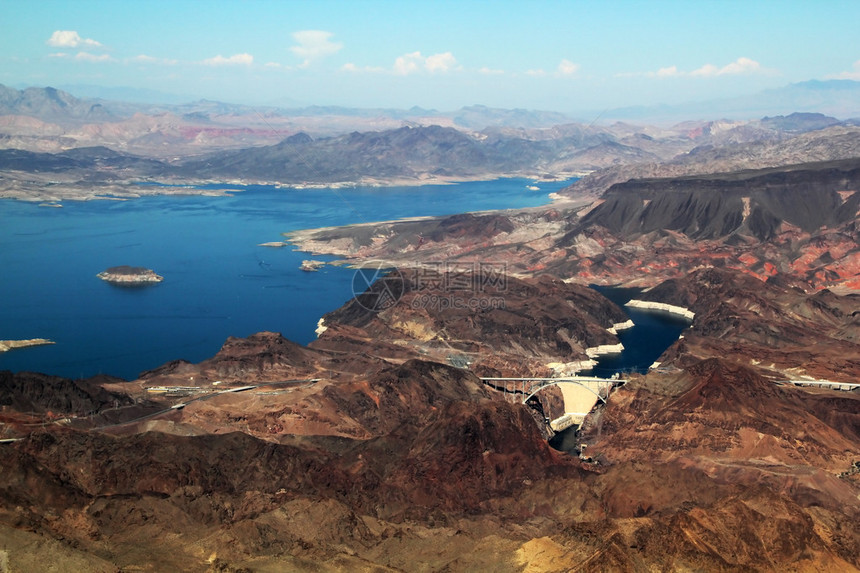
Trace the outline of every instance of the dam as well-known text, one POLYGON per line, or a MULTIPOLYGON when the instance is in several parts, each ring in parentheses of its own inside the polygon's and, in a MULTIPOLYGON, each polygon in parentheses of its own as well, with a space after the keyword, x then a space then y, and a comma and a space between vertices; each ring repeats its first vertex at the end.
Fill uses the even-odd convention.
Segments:
POLYGON ((503 392, 507 399, 525 404, 539 392, 547 388, 556 387, 561 391, 563 402, 563 414, 548 422, 551 429, 555 432, 561 432, 573 426, 580 426, 585 418, 599 402, 606 403, 613 388, 623 385, 627 381, 618 378, 608 379, 589 377, 574 376, 570 377, 546 378, 514 378, 490 377, 481 379, 483 383, 503 392))
MULTIPOLYGON (((591 368, 582 370, 578 375, 593 376, 592 380, 603 380, 606 387, 606 399, 611 388, 623 384, 620 378, 629 373, 646 373, 656 364, 661 354, 683 335, 684 331, 690 327, 694 316, 689 310, 668 305, 636 300, 643 290, 638 288, 591 286, 626 311, 633 325, 616 331, 621 347, 620 351, 594 356, 595 363, 591 368)), ((559 450, 578 453, 576 431, 587 415, 601 400, 584 388, 571 385, 559 385, 564 401, 565 414, 549 422, 550 428, 557 434, 550 441, 550 445, 559 450)))

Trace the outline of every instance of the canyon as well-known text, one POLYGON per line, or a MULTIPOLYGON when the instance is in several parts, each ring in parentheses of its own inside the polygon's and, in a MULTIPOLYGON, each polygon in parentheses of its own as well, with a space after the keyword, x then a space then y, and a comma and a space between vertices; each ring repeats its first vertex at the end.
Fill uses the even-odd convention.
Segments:
MULTIPOLYGON (((80 136, 117 123, 109 111, 50 91, 23 94, 6 90, 0 102, 15 100, 15 115, 41 102, 41 119, 78 126, 62 140, 23 131, 21 117, 6 116, 9 147, 0 155, 3 197, 59 201, 107 190, 123 198, 144 173, 182 182, 255 176, 284 183, 501 175, 511 154, 523 158, 510 169, 550 176, 582 169, 592 171, 543 207, 369 223, 287 233, 284 242, 312 255, 330 255, 373 276, 348 302, 321 317, 316 340, 302 346, 272 331, 227 339, 215 356, 199 362, 174 360, 126 380, 105 375, 73 380, 44 373, 0 371, 0 562, 12 570, 353 571, 853 571, 860 570, 860 473, 860 392, 836 390, 814 382, 856 383, 860 375, 860 132, 848 123, 811 115, 657 128, 494 127, 498 134, 396 125, 370 133, 311 135, 269 133, 252 148, 204 149, 209 158, 134 157, 80 136), (562 391, 548 387, 526 403, 482 379, 553 376, 587 362, 598 348, 616 348, 628 315, 589 284, 638 286, 637 305, 686 313, 692 323, 645 374, 629 374, 576 428, 571 452, 551 449, 549 421, 566 413, 562 391), (340 173, 327 170, 337 157, 346 157, 340 173), (310 164, 321 176, 300 172, 310 164)), ((200 132, 175 149, 190 149, 200 132)))
POLYGON ((407 281, 399 303, 378 313, 358 299, 324 317, 326 329, 306 348, 271 332, 227 340, 218 355, 201 363, 171 362, 132 382, 108 378, 78 381, 25 373, 3 373, 3 432, 5 464, 0 472, 2 534, 11 564, 77 563, 87 571, 139 565, 188 571, 297 569, 420 570, 571 570, 657 568, 849 570, 858 567, 856 476, 848 471, 859 457, 860 404, 857 393, 778 385, 793 369, 821 377, 857 380, 856 298, 771 287, 761 291, 759 278, 712 268, 685 279, 665 283, 645 293, 697 309, 691 330, 665 353, 660 370, 632 376, 580 428, 581 458, 551 450, 539 428, 560 405, 553 392, 541 397, 539 409, 512 402, 478 378, 490 374, 537 375, 547 363, 584 357, 584 346, 612 340, 605 327, 619 321, 624 312, 589 289, 546 278, 510 280, 507 306, 472 315, 456 308, 437 313, 410 303, 422 295, 407 281), (841 329, 831 352, 803 345, 804 338, 841 329), (765 325, 750 301, 776 300, 765 325), (726 301, 709 313, 712 297, 726 301), (469 368, 452 365, 465 356, 469 368))

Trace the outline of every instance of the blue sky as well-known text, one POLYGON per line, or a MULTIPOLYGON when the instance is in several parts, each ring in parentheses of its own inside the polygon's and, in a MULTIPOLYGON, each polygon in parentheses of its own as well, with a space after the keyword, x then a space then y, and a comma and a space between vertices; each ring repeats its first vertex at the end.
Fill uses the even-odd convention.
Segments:
POLYGON ((255 104, 286 103, 407 108, 414 105, 445 110, 473 104, 573 112, 643 104, 676 103, 742 95, 805 80, 841 78, 860 80, 860 2, 756 1, 477 2, 291 1, 172 1, 0 0, 0 83, 17 87, 91 85, 144 88, 196 98, 255 104))

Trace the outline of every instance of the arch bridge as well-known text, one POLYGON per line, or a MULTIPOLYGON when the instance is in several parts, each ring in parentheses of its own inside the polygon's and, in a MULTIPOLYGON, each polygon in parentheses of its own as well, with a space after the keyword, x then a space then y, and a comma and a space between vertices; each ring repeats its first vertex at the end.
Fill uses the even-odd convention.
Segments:
POLYGON ((562 390, 565 414, 549 422, 550 427, 557 432, 574 425, 581 424, 588 414, 598 402, 606 403, 612 389, 625 384, 628 380, 573 376, 558 378, 507 378, 501 377, 481 378, 484 383, 504 393, 507 399, 524 404, 545 388, 556 386, 562 390))

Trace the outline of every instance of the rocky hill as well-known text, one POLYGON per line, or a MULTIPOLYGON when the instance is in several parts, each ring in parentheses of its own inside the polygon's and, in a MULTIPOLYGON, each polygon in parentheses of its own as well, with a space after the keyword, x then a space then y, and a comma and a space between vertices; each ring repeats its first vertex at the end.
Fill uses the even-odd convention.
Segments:
MULTIPOLYGON (((852 498, 858 482, 839 477, 851 463, 836 452, 855 449, 858 397, 835 398, 774 385, 748 368, 733 366, 717 358, 704 361, 675 376, 642 383, 620 395, 581 435, 589 453, 613 468, 601 476, 610 515, 628 519, 635 533, 620 534, 613 543, 603 541, 589 565, 596 568, 632 568, 643 555, 654 554, 661 570, 681 570, 691 565, 690 553, 696 553, 695 566, 707 570, 747 569, 765 572, 781 568, 770 559, 788 559, 796 569, 855 570, 858 565, 848 556, 857 546, 857 537, 848 531, 833 512, 856 515, 858 505, 852 498), (848 550, 828 555, 825 538, 848 550), (809 531, 818 528, 823 536, 809 536, 809 531), (796 437, 817 435, 815 442, 796 437)), ((569 539, 594 538, 600 534, 590 527, 570 529, 569 539)))
POLYGON ((827 227, 836 228, 855 219, 860 208, 860 192, 844 198, 839 192, 860 189, 860 158, 840 161, 791 166, 787 168, 656 179, 636 179, 613 185, 603 196, 603 202, 584 216, 572 234, 596 224, 626 238, 657 231, 678 231, 695 240, 722 238, 737 233, 753 236, 762 241, 772 239, 784 223, 808 233, 827 227))
POLYGON ((501 266, 484 268, 478 265, 473 269, 466 268, 448 273, 428 271, 420 268, 402 271, 377 282, 367 291, 337 310, 322 317, 325 330, 310 347, 332 349, 348 347, 359 348, 362 341, 369 339, 384 341, 398 350, 392 356, 402 355, 407 350, 421 356, 444 362, 463 365, 468 363, 471 370, 490 376, 552 375, 548 363, 576 363, 589 361, 588 348, 619 344, 616 336, 607 331, 612 325, 628 320, 623 311, 591 289, 546 277, 528 281, 509 276, 501 266), (381 310, 378 305, 392 290, 397 303, 381 310))
POLYGON ((82 179, 97 179, 100 172, 103 178, 118 179, 132 174, 141 177, 169 176, 171 170, 169 166, 157 160, 117 152, 102 146, 97 147, 77 148, 59 153, 46 153, 32 152, 16 149, 0 149, 0 170, 6 171, 63 173, 68 176, 76 176, 82 179))
MULTIPOLYGON (((289 237, 303 249, 340 255, 352 265, 376 261, 367 289, 320 320, 317 340, 304 347, 270 331, 228 340, 214 357, 196 364, 179 360, 158 366, 129 382, 107 377, 73 381, 41 374, 0 372, 0 568, 15 571, 537 571, 860 571, 860 399, 857 392, 794 385, 786 381, 856 382, 860 373, 860 194, 855 129, 818 116, 790 116, 753 123, 695 122, 670 130, 560 126, 548 131, 495 129, 479 134, 442 127, 405 127, 332 136, 295 134, 272 145, 181 161, 151 161, 98 147, 45 155, 17 150, 3 154, 2 189, 66 181, 91 189, 115 188, 145 172, 221 178, 226 176, 315 178, 486 175, 485 169, 566 169, 578 162, 655 161, 699 147, 668 164, 600 171, 576 189, 580 198, 530 210, 473 214, 298 232, 289 237), (647 286, 641 299, 690 309, 693 322, 646 375, 633 375, 588 417, 567 452, 550 448, 548 420, 565 412, 557 390, 546 390, 523 405, 524 394, 482 382, 480 377, 553 375, 559 365, 574 369, 596 347, 614 344, 625 311, 585 286, 589 283, 647 286)), ((155 147, 189 137, 166 115, 164 127, 139 135, 155 147)), ((84 129, 97 138, 126 128, 102 122, 84 129)), ((214 120, 205 114, 185 118, 200 125, 214 120)))
MULTIPOLYGON (((430 110, 262 109, 205 101, 178 106, 160 106, 82 99, 52 88, 2 89, 0 93, 0 147, 4 152, 1 168, 9 173, 0 190, 0 196, 55 200, 58 190, 81 199, 89 182, 81 169, 101 169, 101 180, 116 186, 92 195, 124 195, 123 186, 147 177, 178 183, 192 183, 211 179, 289 184, 371 183, 376 184, 420 183, 516 175, 530 177, 566 177, 586 171, 599 170, 566 192, 577 196, 597 196, 613 184, 633 179, 722 172, 857 157, 857 126, 821 114, 798 113, 752 121, 695 121, 662 128, 618 122, 608 125, 568 123, 562 115, 520 110, 499 110, 475 106, 453 113, 430 110), (129 158, 120 164, 104 160, 94 167, 68 155, 76 147, 120 154, 129 158), (62 175, 63 187, 47 190, 48 184, 36 172, 43 169, 62 175)), ((125 195, 141 194, 141 189, 127 188, 125 195)))
MULTIPOLYGON (((717 138, 720 142, 700 145, 669 161, 658 163, 631 163, 595 171, 561 192, 567 195, 600 195, 615 184, 635 179, 678 177, 780 167, 804 163, 833 161, 860 157, 860 128, 850 125, 836 125, 795 135, 786 132, 769 130, 750 132, 750 126, 742 125, 721 133, 717 138)), ((761 123, 790 128, 802 120, 774 122, 767 119, 761 123)))
MULTIPOLYGON (((85 404, 94 411, 62 423, 31 426, 43 410, 17 412, 57 387, 81 387, 80 383, 7 372, 0 396, 19 396, 1 412, 6 436, 20 440, 2 444, 5 462, 0 468, 0 536, 11 569, 70 566, 87 571, 144 568, 191 571, 488 570, 499 571, 680 570, 860 570, 858 475, 851 469, 860 456, 856 394, 775 385, 770 354, 752 358, 736 351, 752 333, 773 329, 776 342, 758 338, 763 348, 777 349, 783 340, 840 324, 854 333, 854 346, 835 350, 856 357, 856 328, 848 318, 857 301, 829 294, 811 296, 725 271, 709 270, 657 287, 647 296, 692 307, 698 312, 686 344, 673 347, 672 368, 633 378, 590 418, 580 436, 584 460, 550 449, 538 428, 544 422, 525 405, 511 403, 467 369, 428 360, 437 341, 459 354, 466 341, 479 336, 482 353, 527 357, 560 350, 560 332, 589 331, 594 320, 617 320, 620 310, 595 294, 545 278, 513 281, 510 312, 468 313, 412 305, 413 283, 396 306, 372 314, 356 301, 326 317, 327 331, 307 349, 270 332, 227 341, 217 356, 200 364, 170 363, 129 384, 109 379, 84 383, 129 397, 118 406, 109 399, 85 404), (144 397, 161 407, 130 405, 144 397)), ((785 347, 801 363, 822 351, 785 347)), ((842 372, 856 378, 857 364, 842 372)))
POLYGON ((43 415, 50 411, 56 414, 85 415, 121 405, 126 406, 132 403, 127 394, 112 392, 104 389, 102 385, 120 381, 109 377, 103 377, 94 380, 74 381, 38 373, 23 372, 15 375, 7 371, 0 371, 0 380, 3 390, 0 400, 0 405, 12 411, 38 415, 43 415))
POLYGON ((860 375, 860 349, 858 335, 860 324, 860 294, 855 293, 838 296, 827 290, 814 293, 803 293, 779 275, 765 281, 747 274, 712 268, 696 271, 682 278, 667 281, 642 294, 640 298, 688 308, 697 315, 692 327, 660 357, 661 364, 687 367, 695 360, 713 356, 731 356, 732 360, 750 366, 767 365, 775 378, 792 379, 799 375, 820 379, 837 378, 847 380, 860 375))
POLYGON ((354 263, 366 260, 386 261, 393 266, 442 261, 467 266, 477 261, 506 265, 508 272, 529 275, 546 271, 571 282, 653 286, 664 280, 680 277, 705 266, 735 269, 765 279, 779 276, 805 289, 837 288, 856 289, 860 283, 860 249, 858 160, 850 160, 694 177, 634 180, 612 187, 600 200, 584 199, 526 211, 471 215, 457 224, 456 217, 385 223, 351 228, 311 230, 291 233, 287 237, 304 250, 340 256, 354 263))
POLYGON ((52 88, 28 88, 24 90, 18 90, 4 86, 0 83, 0 115, 21 115, 46 120, 77 121, 108 121, 116 118, 100 103, 79 99, 66 92, 52 88))

